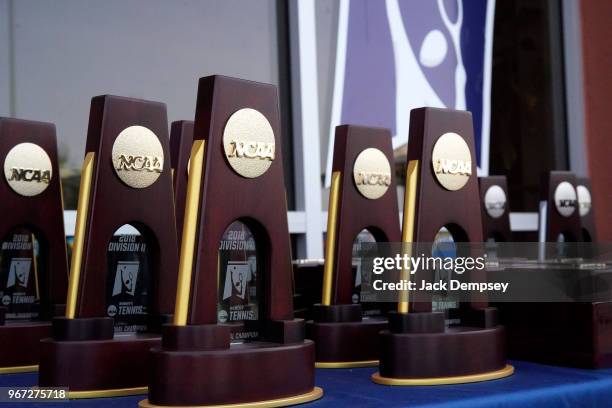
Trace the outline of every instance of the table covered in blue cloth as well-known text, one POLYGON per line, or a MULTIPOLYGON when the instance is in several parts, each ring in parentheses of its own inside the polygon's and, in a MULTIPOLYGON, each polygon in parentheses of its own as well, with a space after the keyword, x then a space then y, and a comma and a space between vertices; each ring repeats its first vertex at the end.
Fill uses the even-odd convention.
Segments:
MULTIPOLYGON (((302 406, 311 408, 346 406, 371 407, 438 407, 453 408, 502 407, 608 407, 612 406, 612 370, 585 370, 548 366, 516 361, 511 363, 517 368, 513 376, 498 380, 478 383, 440 386, 398 387, 377 385, 370 381, 370 375, 377 370, 373 368, 316 370, 316 384, 324 389, 324 398, 302 406)), ((52 408, 64 406, 85 407, 135 407, 144 396, 134 396, 118 398, 76 400, 63 403, 13 404, 13 406, 52 408)), ((0 375, 0 387, 28 387, 36 384, 37 375, 33 373, 28 374, 0 375)))

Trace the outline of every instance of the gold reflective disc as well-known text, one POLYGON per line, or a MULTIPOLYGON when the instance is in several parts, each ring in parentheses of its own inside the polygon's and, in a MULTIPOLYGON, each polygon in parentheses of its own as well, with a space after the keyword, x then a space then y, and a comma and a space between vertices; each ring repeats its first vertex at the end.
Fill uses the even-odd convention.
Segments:
POLYGON ((592 205, 592 200, 591 195, 589 191, 586 187, 582 185, 578 185, 576 188, 577 193, 580 216, 582 217, 586 215, 590 212, 592 205))
POLYGON ((442 135, 435 143, 432 154, 432 164, 434 173, 439 183, 447 190, 455 191, 464 187, 468 181, 472 173, 472 160, 470 151, 468 145, 460 135, 450 132, 442 135))
POLYGON ((159 177, 163 171, 164 161, 164 154, 162 146, 157 136, 149 129, 145 127, 135 125, 124 129, 117 137, 113 145, 112 152, 112 156, 113 168, 120 179, 127 185, 134 188, 145 188, 153 184, 159 177))
POLYGON ((271 125, 264 115, 255 109, 243 108, 232 114, 226 124, 223 134, 223 142, 225 155, 232 169, 241 176, 248 178, 255 178, 260 176, 268 170, 275 157, 275 142, 274 133, 271 125))
POLYGON ((388 189, 391 183, 391 168, 387 157, 379 150, 375 148, 367 148, 358 155, 355 161, 353 169, 353 178, 357 189, 363 196, 369 199, 377 199, 383 196, 388 189))
POLYGON ((487 190, 484 197, 484 202, 487 213, 490 217, 495 218, 499 218, 504 214, 507 200, 506 195, 504 191, 500 186, 496 185, 491 185, 487 190))
POLYGON ((577 195, 576 190, 570 182, 564 181, 557 185, 554 194, 554 199, 556 208, 560 215, 564 217, 569 217, 573 214, 576 209, 577 205, 577 195))
POLYGON ((12 189, 17 193, 23 196, 34 196, 43 192, 49 185, 52 178, 52 168, 51 161, 47 153, 39 145, 32 143, 20 143, 12 148, 8 153, 4 162, 4 171, 7 182, 12 189))

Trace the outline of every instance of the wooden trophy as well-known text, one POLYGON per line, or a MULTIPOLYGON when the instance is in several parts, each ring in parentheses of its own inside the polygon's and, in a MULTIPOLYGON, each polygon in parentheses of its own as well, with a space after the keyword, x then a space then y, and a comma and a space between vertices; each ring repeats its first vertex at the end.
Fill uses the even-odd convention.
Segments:
POLYGON ((4 176, 0 186, 0 240, 0 298, 2 302, 0 308, 0 373, 12 373, 38 370, 40 339, 51 335, 51 320, 54 315, 63 313, 68 277, 62 198, 55 129, 54 124, 7 118, 0 118, 0 163, 3 163, 4 176))
POLYGON ((585 177, 576 177, 576 188, 579 213, 581 221, 581 241, 586 242, 593 242, 597 241, 594 213, 591 191, 591 182, 589 178, 585 177))
POLYGON ((43 387, 69 387, 71 398, 119 396, 146 392, 149 368, 149 349, 161 343, 161 324, 170 320, 176 288, 178 254, 174 216, 166 114, 165 104, 109 95, 92 98, 85 157, 82 171, 65 317, 54 319, 52 337, 42 340, 39 385, 43 387), (118 231, 129 223, 136 231, 126 235, 118 231))
MULTIPOLYGON (((601 301, 499 303, 501 320, 507 328, 508 352, 511 358, 533 361, 542 363, 587 368, 603 368, 612 367, 612 330, 609 324, 612 319, 612 301, 605 299, 610 295, 603 292, 601 301)), ((543 177, 541 194, 539 227, 540 243, 546 243, 545 253, 558 252, 565 242, 581 242, 583 236, 580 196, 576 189, 577 180, 573 173, 565 171, 552 171, 543 177)), ((563 251, 571 258, 591 257, 589 244, 573 244, 579 252, 575 253, 572 247, 563 251)), ((585 282, 593 282, 599 288, 603 288, 600 278, 605 277, 604 271, 597 271, 593 274, 586 277, 585 282)), ((538 266, 553 269, 559 267, 545 259, 546 264, 538 266)), ((514 271, 532 274, 543 272, 536 270, 514 271)), ((576 274, 585 272, 585 267, 571 272, 576 274)))
POLYGON ((277 92, 274 86, 220 76, 200 78, 198 93, 192 152, 187 192, 174 323, 164 326, 162 345, 152 349, 148 400, 141 401, 139 406, 203 406, 253 403, 258 406, 272 406, 296 404, 320 398, 323 390, 314 386, 314 343, 304 339, 304 320, 292 318, 292 271, 282 159, 280 124, 277 92))
POLYGON ((566 242, 579 242, 581 239, 581 230, 580 215, 577 206, 576 179, 573 173, 565 171, 551 171, 550 173, 543 176, 541 186, 541 196, 539 218, 539 230, 540 242, 556 242, 559 240, 566 242))
POLYGON ((182 120, 173 122, 171 126, 170 141, 171 163, 172 170, 175 208, 175 213, 177 234, 180 248, 180 240, 182 233, 185 203, 185 197, 187 188, 189 157, 193 140, 193 121, 182 120))
MULTIPOLYGON (((487 307, 486 298, 477 298, 448 313, 461 324, 446 327, 444 312, 432 311, 432 298, 427 292, 418 292, 410 297, 405 290, 400 297, 397 312, 389 312, 389 329, 380 333, 380 371, 371 376, 374 382, 387 385, 434 385, 482 381, 511 375, 514 369, 506 364, 504 330, 497 322, 496 309, 487 307)), ((429 108, 411 110, 402 237, 404 248, 408 248, 410 243, 432 243, 441 227, 447 227, 456 242, 482 242, 481 215, 476 172, 472 118, 469 112, 429 108)), ((484 281, 484 271, 469 274, 471 281, 484 281)), ((410 270, 402 270, 402 279, 410 279, 410 270)), ((410 249, 401 250, 409 256, 410 249)))
POLYGON ((366 293, 366 282, 362 282, 360 268, 356 267, 354 260, 359 261, 353 251, 356 240, 366 232, 372 242, 399 242, 400 236, 395 176, 392 171, 393 155, 390 132, 386 129, 371 128, 350 125, 336 127, 332 180, 329 200, 322 301, 313 308, 313 321, 307 322, 306 329, 307 337, 313 340, 316 346, 316 366, 320 368, 342 368, 378 365, 378 333, 387 327, 387 321, 382 312, 385 304, 378 304, 378 316, 363 317, 362 303, 367 297, 360 298, 360 293, 355 292, 356 282, 360 282, 362 293, 366 293))
POLYGON ((511 242, 512 238, 509 219, 508 193, 506 176, 488 176, 486 177, 479 177, 479 187, 482 210, 483 237, 485 241, 492 239, 496 242, 511 242))

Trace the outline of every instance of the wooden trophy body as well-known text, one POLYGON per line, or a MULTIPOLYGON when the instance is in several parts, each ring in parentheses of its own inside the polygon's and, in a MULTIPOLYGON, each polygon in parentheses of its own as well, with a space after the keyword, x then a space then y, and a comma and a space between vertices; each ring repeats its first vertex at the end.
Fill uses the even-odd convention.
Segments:
POLYGON ((377 242, 399 242, 400 236, 395 176, 392 170, 393 154, 390 132, 386 129, 372 128, 349 125, 336 127, 332 183, 329 208, 323 292, 323 303, 313 306, 313 321, 308 322, 306 328, 307 337, 315 341, 317 367, 326 368, 369 366, 378 364, 378 333, 387 327, 387 319, 381 315, 384 304, 377 305, 381 310, 378 317, 363 317, 362 305, 355 291, 356 269, 353 263, 353 249, 355 240, 365 228, 377 242))
POLYGON ((576 178, 573 173, 566 171, 552 171, 542 177, 541 190, 540 220, 545 220, 544 224, 540 223, 540 237, 543 233, 545 238, 542 242, 556 242, 562 233, 565 242, 579 242, 581 239, 581 226, 576 191, 576 178))
POLYGON ((492 239, 498 242, 511 242, 512 238, 509 219, 509 207, 507 181, 505 176, 488 176, 484 177, 479 177, 479 183, 480 197, 482 208, 482 214, 483 236, 484 240, 492 239))
POLYGON ((597 242, 597 232, 595 224, 594 211, 595 206, 592 200, 591 187, 591 182, 589 178, 585 177, 576 177, 576 186, 578 201, 578 206, 581 222, 581 237, 583 242, 597 242))
POLYGON ((0 298, 2 302, 0 306, 0 373, 34 371, 38 368, 40 339, 51 335, 51 317, 63 313, 68 278, 61 184, 59 171, 55 128, 54 124, 0 117, 0 160, 4 170, 0 188, 0 235, 1 243, 0 298), (38 242, 38 249, 34 243, 34 236, 38 242))
MULTIPOLYGON (((471 302, 449 312, 450 316, 461 324, 445 327, 445 312, 432 312, 432 298, 422 292, 417 292, 398 302, 398 312, 389 313, 389 329, 380 333, 380 372, 371 376, 375 382, 387 385, 429 385, 481 381, 510 375, 514 369, 506 364, 504 330, 497 322, 496 309, 487 307, 486 297, 474 297, 471 302)), ((472 118, 470 112, 430 108, 411 110, 408 152, 408 163, 402 241, 407 244, 433 243, 439 230, 445 226, 453 236, 455 242, 482 242, 481 208, 477 182, 472 118)), ((485 281, 484 271, 470 271, 470 281, 485 281)))
MULTIPOLYGON (((510 358, 533 361, 542 363, 587 368, 605 368, 612 367, 612 329, 608 323, 612 320, 612 301, 581 302, 499 303, 500 318, 507 329, 508 351, 510 358)), ((554 244, 561 234, 565 242, 581 242, 584 235, 581 222, 585 217, 581 217, 577 185, 585 185, 583 180, 579 182, 573 173, 565 171, 552 171, 542 178, 540 214, 540 242, 547 242, 547 249, 556 248, 554 244)), ((581 251, 569 256, 590 258, 588 243, 577 245, 577 249, 569 248, 568 252, 581 251)), ((602 276, 599 270, 592 276, 596 281, 602 276)), ((526 273, 538 273, 538 271, 520 270, 526 273)))
POLYGON ((193 121, 182 120, 173 122, 171 126, 170 141, 171 164, 173 176, 173 185, 175 208, 175 212, 177 235, 180 248, 180 240, 182 236, 182 231, 185 206, 185 198, 187 187, 189 158, 193 139, 193 121))
POLYGON ((280 124, 277 94, 275 86, 219 76, 200 78, 198 93, 193 143, 181 249, 178 290, 174 324, 164 326, 162 346, 152 349, 150 358, 153 365, 150 377, 148 400, 141 401, 140 406, 199 406, 266 402, 286 405, 309 401, 321 397, 322 391, 314 386, 314 343, 304 339, 304 321, 293 318, 291 258, 282 160, 280 124), (227 270, 221 255, 226 233, 237 220, 251 232, 253 239, 247 244, 257 247, 257 257, 227 263, 227 270), (228 314, 222 305, 227 289, 229 299, 236 302, 235 307, 245 307, 240 301, 250 301, 252 286, 246 293, 227 284, 238 278, 232 273, 230 281, 230 267, 242 271, 240 277, 256 283, 258 305, 249 311, 258 318, 236 323, 232 308, 228 314), (237 333, 259 333, 243 342, 232 342, 230 337, 237 333))
POLYGON ((149 367, 148 350, 161 342, 160 328, 162 323, 169 321, 173 309, 176 286, 178 255, 173 203, 165 104, 115 96, 99 96, 92 99, 85 158, 80 188, 75 239, 65 317, 54 319, 52 337, 41 341, 40 386, 68 386, 72 397, 114 396, 145 392, 149 367), (126 224, 134 225, 140 235, 114 235, 118 228, 126 224), (119 330, 129 334, 114 335, 119 330))

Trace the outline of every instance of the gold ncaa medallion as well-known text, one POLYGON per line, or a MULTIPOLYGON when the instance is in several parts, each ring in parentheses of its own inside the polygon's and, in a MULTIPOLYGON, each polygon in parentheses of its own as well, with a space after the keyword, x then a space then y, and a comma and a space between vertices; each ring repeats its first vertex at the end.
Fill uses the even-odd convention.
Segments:
POLYGON ((577 185, 576 189, 578 200, 579 212, 581 217, 585 216, 590 212, 592 205, 592 200, 590 192, 587 187, 581 185, 577 185))
POLYGON ((576 209, 577 205, 577 194, 575 189, 572 184, 566 181, 563 181, 557 185, 554 194, 554 199, 556 208, 560 215, 564 217, 568 217, 572 215, 576 209))
POLYGON ((4 169, 5 177, 10 187, 17 193, 23 196, 34 196, 43 192, 49 185, 52 178, 52 168, 51 161, 47 153, 39 145, 32 143, 21 143, 14 146, 8 153, 4 162, 4 169))
POLYGON ((505 192, 500 186, 496 185, 491 185, 487 190, 484 197, 484 202, 486 211, 489 216, 493 218, 498 218, 502 216, 505 211, 507 198, 505 192))
POLYGON ((135 188, 145 188, 153 184, 159 177, 163 171, 164 161, 164 154, 162 146, 157 136, 149 129, 145 127, 136 125, 124 129, 117 137, 113 145, 112 152, 112 156, 113 168, 120 179, 128 186, 135 188))
POLYGON ((455 191, 464 187, 472 174, 472 160, 470 151, 468 145, 462 137, 455 133, 450 132, 442 135, 435 143, 432 154, 432 164, 434 173, 439 183, 447 190, 455 191))
POLYGON ((275 142, 274 133, 271 125, 264 115, 255 109, 243 108, 233 113, 228 120, 223 131, 223 145, 226 158, 234 171, 245 178, 255 178, 264 174, 270 167, 275 157, 275 142))
POLYGON ((391 168, 387 157, 379 150, 375 148, 367 148, 358 155, 355 161, 353 169, 353 178, 358 191, 365 197, 369 199, 377 199, 383 196, 391 184, 391 168))

